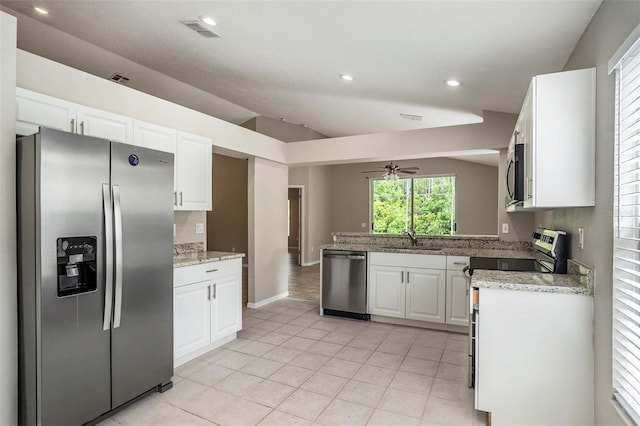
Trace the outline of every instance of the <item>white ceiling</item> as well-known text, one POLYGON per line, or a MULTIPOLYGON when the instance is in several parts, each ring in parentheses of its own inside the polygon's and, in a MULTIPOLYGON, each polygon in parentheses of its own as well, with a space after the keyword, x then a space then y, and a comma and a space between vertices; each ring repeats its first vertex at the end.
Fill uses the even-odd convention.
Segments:
POLYGON ((290 123, 303 124, 330 137, 404 130, 480 122, 482 109, 518 113, 531 76, 561 70, 602 0, 477 1, 116 1, 0 1, 3 9, 18 16, 18 47, 107 78, 118 72, 132 79, 127 85, 239 124, 255 115, 286 119, 290 123), (179 22, 204 15, 213 16, 219 24, 212 28, 221 38, 205 39, 179 22), (451 88, 442 83, 448 77, 463 80, 463 87, 451 88), (48 16, 36 15, 31 6, 37 4, 51 11, 48 16), (400 113, 424 116, 423 121, 400 119, 400 113), (352 73, 356 79, 350 83, 339 79, 339 73, 352 73))

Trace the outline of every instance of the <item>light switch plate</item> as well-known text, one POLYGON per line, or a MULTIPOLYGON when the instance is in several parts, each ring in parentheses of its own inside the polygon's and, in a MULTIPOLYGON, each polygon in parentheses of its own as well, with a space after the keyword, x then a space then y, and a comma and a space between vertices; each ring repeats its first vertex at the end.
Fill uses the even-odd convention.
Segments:
POLYGON ((509 223, 502 223, 502 233, 504 234, 508 234, 509 232, 509 223))
POLYGON ((198 234, 203 234, 204 232, 204 224, 202 223, 196 223, 195 228, 195 233, 198 234))

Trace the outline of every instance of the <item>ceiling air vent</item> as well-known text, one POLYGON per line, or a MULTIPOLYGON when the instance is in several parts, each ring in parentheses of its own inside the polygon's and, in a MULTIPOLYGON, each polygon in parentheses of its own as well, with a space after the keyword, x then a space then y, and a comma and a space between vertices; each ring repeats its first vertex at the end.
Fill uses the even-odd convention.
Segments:
POLYGON ((191 20, 187 21, 180 21, 185 25, 202 36, 206 38, 221 38, 218 34, 212 31, 205 26, 198 20, 191 20))
POLYGON ((121 75, 116 73, 111 76, 110 79, 111 80, 117 83, 121 84, 125 84, 129 82, 130 80, 130 79, 121 75))
POLYGON ((421 121, 423 120, 423 116, 417 115, 406 114, 400 113, 400 117, 404 119, 416 121, 421 121))

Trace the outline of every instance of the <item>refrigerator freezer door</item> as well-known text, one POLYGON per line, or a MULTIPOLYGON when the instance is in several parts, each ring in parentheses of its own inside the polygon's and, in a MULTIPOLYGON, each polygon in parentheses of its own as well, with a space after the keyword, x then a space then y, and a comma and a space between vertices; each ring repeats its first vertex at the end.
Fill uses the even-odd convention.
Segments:
MULTIPOLYGON (((36 172, 35 188, 21 188, 21 191, 35 190, 36 203, 35 226, 36 232, 34 257, 41 259, 39 266, 41 279, 35 277, 36 297, 35 303, 40 305, 41 311, 38 326, 40 335, 38 349, 41 365, 36 367, 41 373, 41 390, 39 424, 81 424, 93 419, 110 409, 110 332, 103 330, 104 291, 105 283, 102 185, 109 182, 109 144, 102 140, 43 128, 36 142, 36 172), (65 297, 58 297, 57 259, 62 247, 57 247, 57 240, 62 237, 75 237, 96 236, 97 290, 65 297)), ((32 242, 22 241, 23 246, 32 242)))
POLYGON ((114 317, 112 332, 112 387, 113 409, 160 384, 169 381, 173 373, 173 186, 173 154, 125 144, 111 143, 111 176, 114 193, 114 228, 121 226, 121 230, 115 229, 116 265, 121 257, 121 280, 116 279, 114 317))

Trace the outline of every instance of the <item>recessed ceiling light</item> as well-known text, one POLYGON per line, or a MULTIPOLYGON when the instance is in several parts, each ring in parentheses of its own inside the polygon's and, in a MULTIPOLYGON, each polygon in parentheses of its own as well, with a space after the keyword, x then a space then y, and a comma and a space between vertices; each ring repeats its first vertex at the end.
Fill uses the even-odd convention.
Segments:
POLYGON ((37 6, 33 6, 33 9, 38 13, 43 15, 47 15, 50 13, 45 9, 37 6))
POLYGON ((462 82, 458 80, 448 79, 450 80, 445 80, 445 83, 449 86, 454 87, 458 87, 462 85, 462 82))
POLYGON ((216 21, 212 18, 208 16, 203 16, 199 19, 201 19, 201 21, 208 25, 214 26, 216 25, 216 21))
POLYGON ((344 80, 347 81, 352 81, 354 79, 352 75, 350 74, 340 74, 339 77, 344 80))

